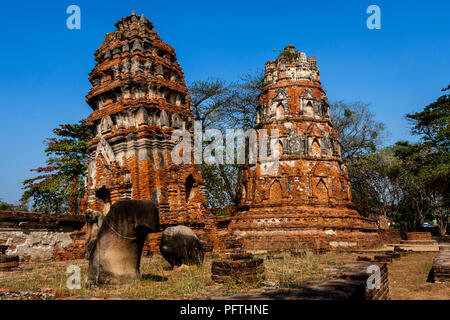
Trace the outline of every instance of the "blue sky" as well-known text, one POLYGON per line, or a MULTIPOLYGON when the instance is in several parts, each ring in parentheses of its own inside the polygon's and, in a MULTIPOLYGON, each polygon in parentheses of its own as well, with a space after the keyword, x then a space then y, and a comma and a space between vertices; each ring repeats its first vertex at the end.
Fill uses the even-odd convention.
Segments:
POLYGON ((377 119, 385 123, 390 134, 386 145, 401 139, 412 139, 404 114, 418 111, 441 94, 440 90, 450 84, 450 1, 298 1, 133 1, 2 1, 0 16, 1 43, 0 60, 0 118, 2 122, 0 129, 0 197, 9 202, 16 202, 21 196, 21 182, 33 175, 28 170, 45 164, 43 142, 58 124, 75 122, 88 116, 91 110, 85 102, 85 96, 89 90, 88 74, 94 66, 94 52, 103 41, 105 33, 115 30, 114 23, 134 10, 150 19, 163 40, 174 47, 188 82, 210 76, 233 80, 240 74, 263 67, 265 62, 274 58, 274 49, 282 49, 288 44, 292 44, 309 56, 316 56, 321 73, 321 80, 330 101, 360 101, 371 103, 371 109, 377 119), (81 9, 81 30, 67 30, 66 25, 66 7, 76 3, 81 9), (374 3, 381 8, 381 30, 369 30, 366 26, 366 8, 374 3))

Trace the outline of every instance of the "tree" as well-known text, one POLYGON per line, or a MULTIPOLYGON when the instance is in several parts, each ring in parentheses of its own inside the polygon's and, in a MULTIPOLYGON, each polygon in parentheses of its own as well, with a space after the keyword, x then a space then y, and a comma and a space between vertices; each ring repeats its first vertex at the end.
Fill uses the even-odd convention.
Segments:
MULTIPOLYGON (((192 83, 189 87, 191 98, 191 103, 195 119, 201 121, 203 129, 218 129, 224 132, 229 128, 240 128, 246 130, 254 126, 256 118, 256 109, 258 105, 259 94, 262 88, 264 76, 261 70, 242 75, 236 83, 228 83, 219 79, 209 79, 205 81, 197 81, 192 83)), ((223 208, 232 205, 234 211, 239 210, 241 203, 243 172, 244 174, 245 164, 201 164, 201 171, 206 183, 207 202, 210 207, 223 208)))
POLYGON ((353 202, 358 207, 358 211, 365 216, 376 215, 382 215, 386 217, 395 215, 401 195, 400 190, 395 180, 390 179, 388 175, 391 169, 398 161, 394 154, 394 148, 390 147, 371 154, 358 156, 353 158, 347 159, 348 165, 348 170, 352 188, 353 202))
POLYGON ((384 124, 375 120, 373 114, 369 109, 369 104, 361 102, 348 103, 341 101, 330 104, 330 111, 332 122, 338 132, 341 145, 342 157, 347 167, 351 184, 353 201, 360 213, 366 216, 373 215, 390 215, 393 204, 396 200, 395 186, 390 181, 386 174, 393 159, 392 151, 388 149, 377 152, 381 145, 385 132, 385 128, 384 124))
POLYGON ((191 105, 194 117, 194 119, 201 122, 203 128, 209 128, 220 120, 221 109, 225 105, 229 105, 232 98, 231 85, 221 79, 210 78, 206 80, 195 81, 189 86, 189 90, 191 99, 191 105))
POLYGON ((411 156, 412 159, 417 161, 417 166, 416 177, 420 182, 420 186, 427 192, 428 212, 430 214, 438 220, 441 234, 445 236, 450 207, 450 101, 450 85, 440 91, 445 93, 434 102, 426 106, 422 111, 411 114, 407 114, 407 118, 412 124, 412 133, 420 136, 420 142, 414 145, 411 156))
POLYGON ((23 201, 18 204, 13 204, 3 201, 0 197, 0 210, 15 211, 28 211, 28 205, 25 201, 24 203, 23 201))
POLYGON ((332 121, 338 133, 342 149, 342 157, 344 161, 362 154, 368 154, 376 151, 377 147, 381 145, 382 140, 385 134, 385 125, 375 120, 373 114, 369 109, 369 104, 358 102, 348 103, 341 101, 330 104, 330 112, 332 121))
POLYGON ((394 146, 394 151, 395 155, 398 160, 396 164, 391 167, 388 174, 391 180, 396 182, 401 190, 402 198, 399 204, 399 209, 401 212, 401 221, 407 229, 413 230, 417 230, 422 227, 426 217, 426 208, 428 200, 428 194, 423 177, 424 156, 420 144, 412 144, 406 141, 399 141, 394 146), (409 218, 408 213, 413 213, 409 218))
POLYGON ((92 128, 87 125, 83 119, 77 123, 73 124, 64 124, 52 130, 57 137, 48 139, 43 142, 46 146, 45 151, 48 158, 46 161, 47 166, 29 170, 41 174, 36 177, 24 181, 23 184, 24 193, 21 199, 23 201, 33 200, 32 206, 34 210, 49 213, 63 213, 69 211, 70 215, 78 213, 79 201, 83 197, 84 189, 84 176, 87 166, 86 162, 87 154, 87 143, 93 136, 92 128))
MULTIPOLYGON (((369 138, 378 136, 371 134, 364 136, 350 134, 348 139, 341 137, 344 142, 343 149, 347 148, 345 158, 349 171, 355 203, 362 213, 389 214, 403 227, 410 230, 417 230, 422 228, 426 219, 437 219, 441 234, 445 235, 449 213, 450 192, 449 188, 450 174, 450 99, 448 93, 443 95, 420 111, 406 116, 411 123, 411 132, 420 137, 420 142, 412 143, 405 141, 399 141, 394 146, 374 153, 370 152, 372 148, 369 138)), ((356 132, 354 123, 344 118, 354 116, 353 111, 340 106, 341 113, 336 122, 339 128, 347 128, 348 132, 356 132)), ((361 128, 370 128, 369 121, 362 121, 367 124, 361 128)), ((446 92, 450 90, 450 86, 442 90, 446 92)), ((355 119, 363 119, 366 117, 358 117, 355 119)))

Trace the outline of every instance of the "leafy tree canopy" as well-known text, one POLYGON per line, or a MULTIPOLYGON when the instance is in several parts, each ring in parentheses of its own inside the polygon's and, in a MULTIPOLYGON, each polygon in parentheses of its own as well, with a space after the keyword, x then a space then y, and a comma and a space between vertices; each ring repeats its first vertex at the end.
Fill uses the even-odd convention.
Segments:
POLYGON ((86 163, 87 152, 86 151, 88 141, 93 137, 92 129, 86 124, 84 120, 74 124, 63 124, 52 130, 56 137, 46 139, 44 143, 46 147, 45 151, 48 158, 46 162, 47 166, 29 170, 39 174, 38 176, 24 181, 23 184, 24 193, 20 201, 27 201, 32 199, 32 207, 34 210, 48 213, 65 213, 69 210, 71 214, 76 214, 78 210, 78 203, 84 192, 84 176, 87 164, 86 163))

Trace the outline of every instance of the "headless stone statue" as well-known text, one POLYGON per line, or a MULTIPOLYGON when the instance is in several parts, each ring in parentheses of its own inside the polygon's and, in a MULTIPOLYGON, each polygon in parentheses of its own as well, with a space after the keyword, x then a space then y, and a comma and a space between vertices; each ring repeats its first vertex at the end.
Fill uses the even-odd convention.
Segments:
POLYGON ((189 228, 182 225, 169 227, 163 231, 160 246, 160 251, 162 255, 170 264, 172 268, 181 266, 183 264, 189 265, 190 264, 195 264, 199 265, 203 263, 204 254, 201 242, 195 233, 189 228))
POLYGON ((117 283, 140 278, 140 273, 139 271, 142 249, 148 233, 159 231, 159 219, 158 208, 152 200, 120 200, 113 204, 104 220, 98 233, 96 241, 89 256, 88 279, 91 283, 101 284, 106 283, 117 283))
POLYGON ((103 218, 102 213, 98 211, 87 208, 85 217, 87 229, 86 232, 85 256, 88 260, 97 238, 98 232, 101 227, 103 218))

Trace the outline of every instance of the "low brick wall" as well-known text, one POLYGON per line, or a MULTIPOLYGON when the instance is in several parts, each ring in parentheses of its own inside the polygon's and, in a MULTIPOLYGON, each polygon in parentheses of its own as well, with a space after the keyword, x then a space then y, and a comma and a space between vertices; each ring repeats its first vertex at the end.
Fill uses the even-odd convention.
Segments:
POLYGON ((342 279, 350 280, 359 281, 360 289, 354 293, 356 294, 352 298, 368 300, 391 300, 389 289, 388 273, 387 264, 382 262, 365 261, 357 262, 345 265, 345 268, 347 268, 350 270, 343 273, 342 279), (380 289, 369 289, 367 285, 367 281, 370 276, 367 271, 369 267, 374 265, 380 268, 380 289))
POLYGON ((339 279, 319 281, 298 288, 284 289, 261 289, 260 293, 252 294, 241 294, 235 295, 225 298, 227 300, 319 300, 390 300, 389 284, 388 279, 388 270, 385 263, 374 262, 370 261, 361 261, 344 265, 344 271, 339 279), (369 289, 367 286, 367 281, 370 276, 367 272, 368 267, 376 264, 380 269, 380 289, 369 289))
POLYGON ((441 249, 435 259, 432 267, 431 274, 431 281, 434 282, 439 283, 446 282, 450 282, 450 250, 447 250, 441 249))
POLYGON ((402 230, 399 228, 387 228, 389 229, 379 231, 380 237, 384 243, 392 244, 393 243, 398 243, 403 239, 402 234, 402 230))
POLYGON ((39 261, 49 260, 55 258, 58 252, 62 252, 72 244, 74 239, 72 233, 76 230, 81 229, 84 224, 84 216, 62 215, 56 215, 37 213, 0 211, 0 245, 7 245, 6 255, 18 255, 23 262, 28 260, 39 261))
POLYGON ((252 254, 248 253, 232 253, 225 259, 218 261, 213 261, 212 266, 212 281, 220 283, 233 282, 252 283, 260 281, 265 278, 265 270, 262 258, 254 258, 252 254))
POLYGON ((406 232, 406 240, 432 240, 431 233, 432 232, 406 232))

